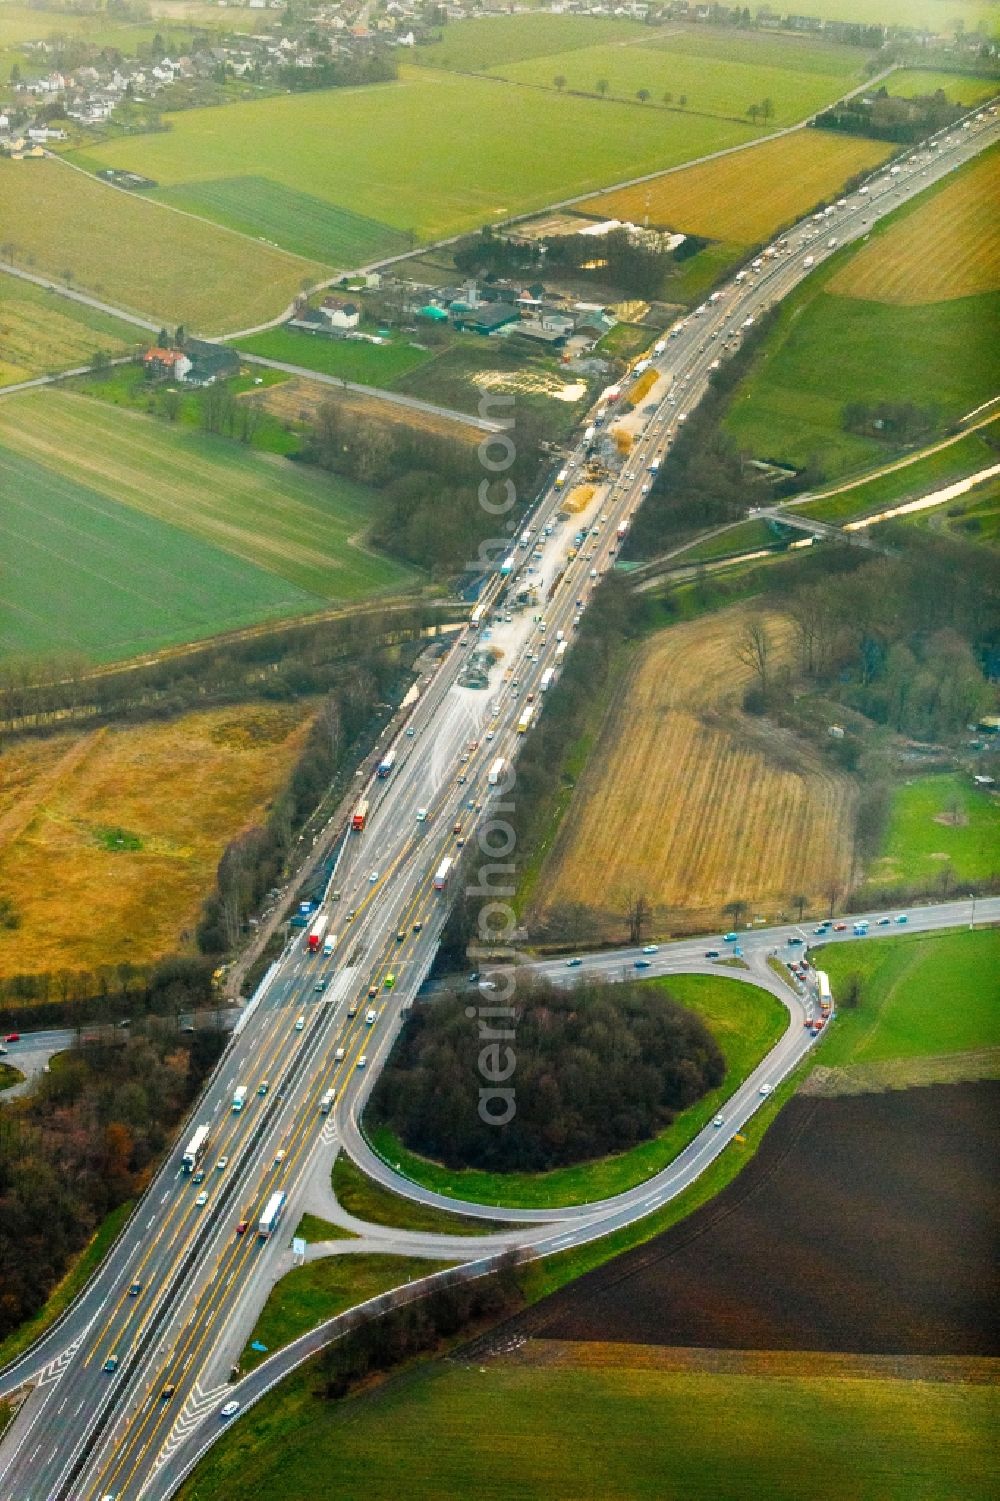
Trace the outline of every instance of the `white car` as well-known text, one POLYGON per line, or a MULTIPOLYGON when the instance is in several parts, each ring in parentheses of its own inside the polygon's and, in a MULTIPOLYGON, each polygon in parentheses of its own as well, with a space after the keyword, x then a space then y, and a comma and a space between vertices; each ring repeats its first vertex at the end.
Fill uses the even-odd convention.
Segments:
POLYGON ((769 1083, 765 1083, 760 1086, 759 1093, 762 1096, 768 1096, 772 1091, 773 1086, 769 1083))
POLYGON ((275 1165, 279 1165, 285 1158, 286 1154, 286 1149, 279 1149, 276 1154, 274 1160, 275 1165))
POLYGON ((305 1016, 300 1016, 295 1023, 295 1030, 300 1032, 304 1029, 305 1023, 305 1016))
POLYGON ((369 884, 375 885, 379 878, 379 873, 377 870, 373 870, 369 876, 369 884))
POLYGON ((366 1055, 363 1054, 358 1057, 356 1068, 361 1069, 366 1066, 367 1060, 366 1055))
POLYGON ((722 1127, 724 1124, 724 1117, 721 1115, 717 1115, 713 1121, 713 1127, 718 1128, 722 1127))
POLYGON ((374 1025, 377 1019, 376 1012, 372 1009, 367 1011, 365 1019, 367 1025, 369 1026, 374 1025))
POLYGON ((426 807, 419 807, 416 813, 416 819, 418 822, 422 822, 426 821, 428 815, 428 811, 426 807))
POLYGON ((651 943, 644 946, 642 950, 644 954, 656 954, 659 950, 659 946, 655 944, 651 943))
POLYGON ((221 1155, 216 1163, 216 1171, 224 1171, 228 1164, 229 1159, 227 1155, 221 1155))
POLYGON ((224 1405, 220 1410, 220 1417, 225 1418, 229 1418, 235 1415, 238 1411, 240 1405, 238 1401, 232 1400, 224 1405))
POLYGON ((486 733, 485 738, 487 742, 492 741, 495 737, 495 732, 492 730, 488 730, 486 733))
POLYGON ((345 1050, 343 1046, 336 1048, 335 1057, 335 1062, 343 1061, 345 1054, 345 1050))
POLYGON ((206 1191, 202 1191, 198 1196, 196 1200, 196 1207, 204 1207, 208 1201, 208 1194, 206 1191))

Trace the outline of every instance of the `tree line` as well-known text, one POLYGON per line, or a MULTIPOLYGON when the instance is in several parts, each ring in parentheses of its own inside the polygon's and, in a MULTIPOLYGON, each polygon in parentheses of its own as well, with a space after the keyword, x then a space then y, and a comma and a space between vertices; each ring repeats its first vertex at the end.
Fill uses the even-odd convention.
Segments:
POLYGON ((362 1320, 325 1350, 319 1365, 322 1384, 319 1394, 329 1400, 338 1400, 372 1374, 384 1372, 414 1356, 439 1349, 444 1343, 485 1322, 495 1322, 520 1310, 524 1302, 517 1275, 515 1256, 503 1258, 495 1271, 472 1280, 457 1275, 453 1281, 436 1287, 421 1299, 394 1308, 380 1317, 362 1320))
POLYGON ((661 989, 628 982, 606 986, 589 980, 562 990, 526 975, 514 985, 511 1020, 489 1019, 488 1027, 508 1030, 502 1043, 485 1044, 498 1057, 488 1066, 511 1087, 517 1109, 502 1126, 484 1120, 479 1111, 484 1042, 478 1016, 461 994, 412 1010, 387 1066, 377 1082, 369 1108, 374 1121, 390 1126, 408 1147, 455 1168, 473 1167, 496 1171, 538 1171, 589 1160, 629 1148, 658 1134, 682 1111, 723 1081, 726 1066, 721 1050, 700 1017, 678 1005, 661 989))
POLYGON ((202 957, 173 955, 150 964, 136 964, 129 961, 102 965, 90 970, 62 970, 0 976, 0 1028, 75 1027, 110 1024, 120 1019, 152 1015, 174 1018, 175 1024, 181 1013, 219 1005, 219 997, 212 985, 214 962, 202 957))
POLYGON ((465 569, 478 558, 480 541, 502 524, 484 508, 483 500, 501 508, 511 496, 508 481, 515 491, 515 505, 499 514, 516 523, 532 498, 539 467, 541 433, 538 415, 524 401, 489 413, 500 422, 511 416, 513 425, 489 454, 490 462, 498 467, 510 453, 512 461, 501 478, 492 478, 477 446, 412 427, 359 417, 353 410, 330 401, 320 407, 305 440, 303 459, 379 490, 384 502, 372 532, 372 545, 427 569, 437 579, 465 569))
POLYGON ((225 1038, 209 1031, 185 1035, 152 1019, 141 1029, 73 1047, 40 1079, 31 1097, 0 1106, 0 1339, 36 1312, 110 1211, 142 1192, 171 1141, 173 1133, 220 1055, 225 1038))
POLYGON ((198 708, 213 707, 258 698, 273 702, 333 690, 352 662, 369 667, 385 649, 419 639, 427 626, 448 616, 440 607, 415 600, 407 604, 365 609, 349 614, 215 640, 193 650, 165 655, 143 665, 98 670, 81 654, 67 652, 36 656, 7 656, 0 664, 0 730, 6 733, 53 732, 76 722, 96 723, 167 718, 198 708))

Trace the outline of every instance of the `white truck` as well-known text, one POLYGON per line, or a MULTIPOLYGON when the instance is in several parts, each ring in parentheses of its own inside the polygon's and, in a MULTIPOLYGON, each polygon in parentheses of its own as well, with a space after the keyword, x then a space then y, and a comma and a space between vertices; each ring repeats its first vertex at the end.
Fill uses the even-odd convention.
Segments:
POLYGON ((337 934, 328 931, 324 940, 322 952, 325 957, 330 957, 334 950, 337 940, 337 934))
POLYGON ((258 1224, 258 1234, 261 1239, 266 1239, 272 1234, 279 1224, 286 1202, 286 1194, 282 1191, 277 1191, 270 1196, 258 1224))
POLYGON ((328 1089, 321 1098, 319 1108, 321 1114, 326 1115, 330 1113, 334 1100, 334 1090, 328 1089))
POLYGON ((503 757, 499 757, 492 763, 488 773, 488 785, 496 787, 499 783, 505 767, 505 761, 503 757))
POLYGON ((182 1156, 182 1168, 185 1173, 190 1173, 194 1171, 204 1153, 208 1140, 210 1129, 210 1125, 204 1124, 196 1128, 182 1156))
POLYGON ((241 1112, 248 1093, 248 1087, 240 1085, 234 1092, 232 1103, 232 1113, 236 1114, 241 1112))
POLYGON ((547 691, 554 679, 555 675, 554 668, 550 667, 545 670, 541 676, 540 683, 540 689, 543 693, 547 691))

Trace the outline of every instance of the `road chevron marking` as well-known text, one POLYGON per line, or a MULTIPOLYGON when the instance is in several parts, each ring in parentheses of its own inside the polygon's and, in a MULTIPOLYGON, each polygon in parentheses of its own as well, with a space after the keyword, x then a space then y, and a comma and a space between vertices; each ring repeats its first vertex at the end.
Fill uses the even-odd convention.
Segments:
POLYGON ((152 1467, 154 1474, 167 1462, 175 1451, 204 1420, 207 1413, 229 1389, 227 1382, 206 1393, 202 1391, 200 1383, 196 1381, 177 1418, 159 1451, 152 1467))
POLYGON ((83 1341, 84 1335, 82 1332, 75 1341, 44 1367, 37 1383, 39 1387, 56 1382, 60 1379, 83 1341))

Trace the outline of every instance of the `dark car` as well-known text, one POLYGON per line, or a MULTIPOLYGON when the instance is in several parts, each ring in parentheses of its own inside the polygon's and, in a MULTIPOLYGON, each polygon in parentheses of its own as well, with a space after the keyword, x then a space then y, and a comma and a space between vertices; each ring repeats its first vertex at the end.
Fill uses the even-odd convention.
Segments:
POLYGON ((719 951, 716 949, 709 949, 705 954, 706 959, 714 960, 720 957, 719 951))
POLYGON ((651 967, 651 962, 647 959, 636 959, 633 966, 637 969, 645 969, 651 967))

